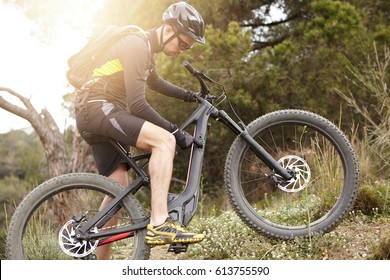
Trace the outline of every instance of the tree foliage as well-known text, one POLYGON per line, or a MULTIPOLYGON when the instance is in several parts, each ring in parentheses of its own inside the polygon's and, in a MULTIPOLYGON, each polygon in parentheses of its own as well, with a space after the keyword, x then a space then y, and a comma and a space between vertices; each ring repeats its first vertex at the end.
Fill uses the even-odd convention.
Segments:
POLYGON ((7 177, 16 177, 24 180, 41 182, 47 173, 46 166, 46 161, 44 155, 44 148, 35 134, 29 135, 22 131, 11 131, 8 133, 0 136, 0 179, 7 177))

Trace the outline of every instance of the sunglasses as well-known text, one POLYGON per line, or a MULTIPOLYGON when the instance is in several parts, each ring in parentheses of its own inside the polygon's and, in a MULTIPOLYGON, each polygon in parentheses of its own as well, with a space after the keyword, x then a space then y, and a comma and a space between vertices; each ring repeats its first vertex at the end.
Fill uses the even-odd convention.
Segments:
POLYGON ((189 49, 192 48, 192 45, 187 44, 178 34, 179 33, 175 33, 175 34, 178 39, 178 43, 179 41, 178 45, 180 49, 184 51, 189 49))

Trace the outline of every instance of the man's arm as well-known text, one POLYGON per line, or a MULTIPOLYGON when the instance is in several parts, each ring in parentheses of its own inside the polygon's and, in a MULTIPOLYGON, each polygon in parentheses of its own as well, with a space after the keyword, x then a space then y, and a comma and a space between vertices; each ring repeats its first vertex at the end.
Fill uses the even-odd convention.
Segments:
POLYGON ((165 129, 171 132, 173 131, 172 124, 159 115, 150 105, 146 100, 145 91, 147 72, 149 68, 149 53, 148 48, 143 39, 134 36, 135 42, 133 41, 129 44, 129 48, 124 48, 120 59, 123 67, 125 83, 126 97, 129 111, 133 114, 165 129))
POLYGON ((161 78, 158 74, 155 67, 153 67, 147 81, 147 85, 153 90, 165 95, 168 96, 183 100, 188 102, 193 100, 192 99, 192 95, 191 91, 185 90, 161 78))

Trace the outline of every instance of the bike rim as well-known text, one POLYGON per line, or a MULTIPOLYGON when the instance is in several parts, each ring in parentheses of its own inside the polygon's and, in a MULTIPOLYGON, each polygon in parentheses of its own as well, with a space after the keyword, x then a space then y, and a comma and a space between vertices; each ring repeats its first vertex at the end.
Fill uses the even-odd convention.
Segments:
POLYGON ((346 180, 345 160, 337 144, 322 130, 303 122, 293 122, 285 121, 265 127, 254 135, 254 139, 261 145, 276 159, 281 163, 286 158, 296 159, 300 168, 304 169, 301 174, 311 173, 305 186, 296 188, 296 191, 278 186, 271 178, 272 172, 247 146, 244 150, 240 162, 239 182, 241 187, 240 194, 247 207, 256 218, 273 227, 277 227, 281 229, 306 229, 310 227, 314 228, 328 218, 340 205, 346 180), (303 167, 305 162, 309 168, 303 167))
MULTIPOLYGON (((23 252, 26 259, 63 260, 79 259, 82 258, 89 259, 95 257, 96 250, 91 250, 86 255, 81 250, 90 249, 94 245, 99 243, 96 240, 79 242, 72 238, 68 232, 70 232, 71 224, 74 216, 87 215, 87 219, 98 212, 101 203, 106 195, 112 196, 114 195, 92 186, 78 185, 74 185, 65 187, 53 194, 49 194, 35 205, 34 209, 28 217, 22 233, 22 240, 23 252), (71 205, 71 207, 66 207, 66 205, 71 205), (64 230, 67 224, 68 228, 64 230)), ((133 233, 130 237, 116 242, 112 244, 112 254, 114 259, 126 259, 132 256, 136 249, 138 241, 137 233, 133 233)), ((104 226, 100 229, 93 228, 91 232, 98 232, 115 227, 120 227, 127 226, 132 223, 132 215, 122 208, 119 216, 117 225, 109 227, 104 226)))

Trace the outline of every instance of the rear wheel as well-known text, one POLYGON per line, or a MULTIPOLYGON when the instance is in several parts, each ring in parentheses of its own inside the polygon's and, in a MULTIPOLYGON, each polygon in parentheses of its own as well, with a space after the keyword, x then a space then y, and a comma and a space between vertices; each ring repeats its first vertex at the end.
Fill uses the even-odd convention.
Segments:
MULTIPOLYGON (((56 177, 40 185, 29 194, 16 209, 11 221, 7 238, 6 250, 8 259, 53 259, 57 260, 78 258, 93 259, 95 249, 99 242, 94 240, 79 242, 74 237, 74 229, 83 225, 87 220, 98 212, 101 202, 106 195, 113 197, 119 194, 123 189, 118 183, 105 177, 94 174, 78 173, 76 174, 68 174, 56 177)), ((150 248, 144 242, 146 229, 133 233, 131 237, 112 243, 112 258, 117 259, 149 259, 150 248)), ((147 219, 142 208, 134 196, 129 195, 122 201, 117 228, 129 225, 147 219)), ((96 233, 108 229, 104 226, 98 230, 95 226, 91 231, 96 233)))
POLYGON ((359 177, 358 166, 355 154, 349 142, 341 131, 329 121, 313 113, 297 110, 282 110, 265 115, 257 119, 247 126, 251 136, 272 156, 295 176, 292 180, 286 181, 262 162, 249 147, 245 141, 238 136, 232 145, 228 154, 225 166, 225 183, 232 204, 236 212, 246 224, 260 233, 273 238, 289 239, 298 236, 306 237, 315 232, 328 232, 340 223, 342 219, 352 207, 356 197, 359 177))

